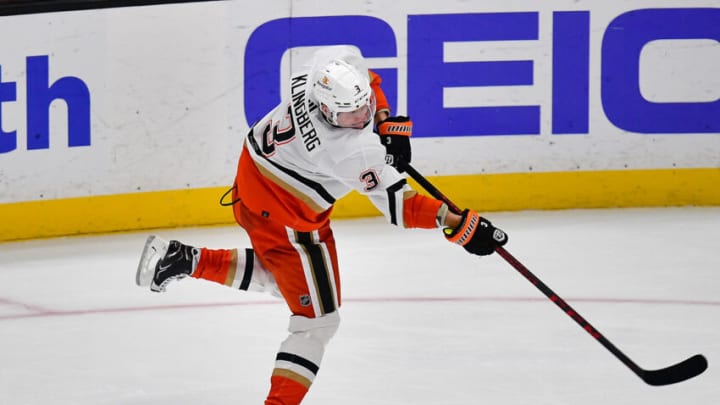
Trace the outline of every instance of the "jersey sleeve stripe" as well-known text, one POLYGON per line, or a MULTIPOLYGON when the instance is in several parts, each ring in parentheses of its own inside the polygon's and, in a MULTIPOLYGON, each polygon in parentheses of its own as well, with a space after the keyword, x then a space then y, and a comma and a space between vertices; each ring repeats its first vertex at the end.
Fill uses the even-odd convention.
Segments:
POLYGON ((399 194, 403 189, 406 183, 406 179, 403 179, 393 184, 386 189, 388 194, 388 209, 390 216, 390 220, 393 225, 398 225, 398 214, 402 214, 402 207, 397 206, 402 203, 403 199, 399 194))

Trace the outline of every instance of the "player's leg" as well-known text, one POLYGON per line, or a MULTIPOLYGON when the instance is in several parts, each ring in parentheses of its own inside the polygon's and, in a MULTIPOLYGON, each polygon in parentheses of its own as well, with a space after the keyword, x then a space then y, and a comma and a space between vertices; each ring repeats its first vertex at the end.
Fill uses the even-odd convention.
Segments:
POLYGON ((282 344, 276 356, 274 369, 271 378, 271 387, 264 405, 299 405, 313 383, 319 370, 326 346, 337 330, 340 322, 339 310, 334 312, 313 318, 297 315, 291 316, 288 330, 290 334, 282 344))
POLYGON ((266 405, 298 405, 312 384, 319 370, 326 346, 339 327, 340 283, 335 242, 329 224, 325 224, 318 230, 311 232, 300 232, 280 226, 265 218, 246 212, 241 215, 243 227, 248 231, 259 260, 275 277, 276 282, 292 314, 288 328, 289 334, 278 350, 266 405))
POLYGON ((281 296, 273 275, 264 268, 256 256, 254 249, 249 248, 244 250, 232 249, 213 249, 203 248, 200 252, 200 259, 192 277, 218 283, 236 289, 246 291, 267 292, 279 297, 281 296))
POLYGON ((159 292, 165 291, 167 284, 173 280, 191 276, 195 278, 207 280, 242 290, 266 292, 279 296, 279 291, 272 275, 264 269, 255 256, 253 249, 246 249, 240 252, 236 249, 220 249, 196 248, 174 240, 168 242, 157 236, 151 235, 147 240, 140 261, 136 275, 136 283, 140 286, 149 286, 152 291, 159 292))

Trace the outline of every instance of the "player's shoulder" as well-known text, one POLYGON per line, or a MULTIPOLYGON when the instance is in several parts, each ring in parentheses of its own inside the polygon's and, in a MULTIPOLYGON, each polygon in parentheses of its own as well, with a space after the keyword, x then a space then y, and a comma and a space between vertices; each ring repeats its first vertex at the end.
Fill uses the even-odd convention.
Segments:
POLYGON ((327 149, 335 157, 340 160, 356 155, 370 154, 375 155, 381 151, 384 157, 384 148, 379 141, 377 136, 370 127, 361 130, 349 128, 341 128, 324 126, 327 128, 327 132, 323 131, 324 138, 328 141, 327 149))

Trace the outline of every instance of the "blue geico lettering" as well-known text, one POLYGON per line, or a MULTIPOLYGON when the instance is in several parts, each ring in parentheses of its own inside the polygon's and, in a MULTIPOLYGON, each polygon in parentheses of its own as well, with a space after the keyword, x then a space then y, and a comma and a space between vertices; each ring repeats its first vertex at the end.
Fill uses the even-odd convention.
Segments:
POLYGON ((459 62, 447 63, 443 61, 443 46, 445 42, 480 41, 533 40, 538 39, 538 13, 493 13, 483 14, 419 15, 410 17, 408 23, 408 113, 412 116, 417 129, 414 133, 419 136, 431 136, 439 134, 456 135, 535 134, 540 132, 540 106, 528 106, 443 108, 443 89, 449 87, 467 87, 531 85, 533 81, 533 61, 459 62))
MULTIPOLYGON (((407 109, 415 124, 415 136, 535 135, 540 133, 540 105, 484 106, 446 108, 443 104, 443 89, 455 87, 522 86, 533 85, 534 67, 532 60, 444 62, 443 47, 446 42, 539 40, 539 12, 516 13, 494 13, 419 15, 408 15, 407 109)), ((667 39, 712 39, 720 42, 720 9, 715 8, 636 9, 618 16, 604 32, 601 54, 601 102, 608 119, 618 128, 639 133, 720 133, 720 100, 709 102, 658 103, 646 100, 639 91, 639 63, 641 48, 651 41, 667 39)), ((396 38, 389 24, 374 17, 358 16, 320 17, 286 18, 268 22, 255 29, 248 42, 245 57, 245 110, 248 123, 252 123, 277 104, 280 98, 279 77, 280 61, 285 51, 297 46, 315 46, 348 43, 357 45, 368 58, 396 56, 396 38)), ((552 134, 589 134, 590 11, 562 11, 553 13, 553 53, 552 80, 552 134)), ((397 92, 397 69, 381 69, 384 86, 394 108, 397 92)))
MULTIPOLYGON (((27 85, 26 89, 27 111, 27 129, 26 137, 28 150, 41 149, 48 149, 50 136, 49 108, 51 103, 57 100, 62 100, 66 103, 68 112, 68 147, 87 146, 91 145, 90 112, 90 94, 87 86, 80 78, 69 76, 60 78, 53 83, 49 84, 49 67, 48 56, 32 56, 26 58, 27 85)), ((17 148, 17 131, 4 132, 2 122, 2 103, 17 101, 16 82, 2 82, 2 68, 0 64, 0 153, 10 152, 17 148)))
POLYGON ((645 133, 699 133, 720 132, 720 101, 695 103, 649 102, 641 95, 638 75, 640 52, 647 43, 661 39, 712 39, 720 42, 720 8, 695 9, 660 9, 638 10, 623 14, 611 22, 605 34, 602 47, 602 70, 603 74, 602 97, 603 106, 608 119, 615 125, 625 130, 645 133))

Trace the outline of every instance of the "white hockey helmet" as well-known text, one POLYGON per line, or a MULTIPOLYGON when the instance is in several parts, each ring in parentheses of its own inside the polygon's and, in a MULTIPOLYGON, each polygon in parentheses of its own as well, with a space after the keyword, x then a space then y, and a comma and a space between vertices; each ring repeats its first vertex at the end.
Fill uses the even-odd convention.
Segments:
POLYGON ((342 113, 351 113, 355 116, 367 117, 362 127, 367 126, 373 119, 376 106, 374 93, 370 85, 367 72, 361 73, 353 66, 341 60, 334 60, 316 71, 313 76, 313 96, 326 120, 333 126, 348 127, 343 121, 342 113), (362 109, 367 106, 367 110, 362 109))

